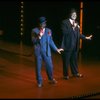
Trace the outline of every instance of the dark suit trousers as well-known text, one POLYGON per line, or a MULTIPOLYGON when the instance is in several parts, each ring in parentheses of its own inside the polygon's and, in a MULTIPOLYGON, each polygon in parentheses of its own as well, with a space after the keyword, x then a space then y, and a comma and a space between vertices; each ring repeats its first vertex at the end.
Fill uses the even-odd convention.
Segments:
POLYGON ((74 76, 75 75, 78 73, 78 63, 77 65, 78 61, 77 63, 78 57, 77 59, 78 53, 77 51, 73 49, 73 50, 68 51, 64 51, 62 54, 63 66, 63 76, 68 76, 69 74, 69 68, 68 68, 70 65, 71 72, 74 76))

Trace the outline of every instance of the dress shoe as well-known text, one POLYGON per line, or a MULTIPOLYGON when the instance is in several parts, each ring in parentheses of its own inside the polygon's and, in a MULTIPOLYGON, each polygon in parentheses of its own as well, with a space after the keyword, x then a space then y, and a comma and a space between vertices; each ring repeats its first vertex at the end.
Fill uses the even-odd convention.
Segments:
POLYGON ((70 79, 69 78, 69 76, 64 76, 63 78, 66 80, 70 79))
POLYGON ((54 79, 50 80, 49 79, 49 84, 56 84, 58 82, 54 79))
POLYGON ((84 75, 79 73, 75 75, 74 76, 78 78, 82 78, 83 76, 84 75))
POLYGON ((41 88, 42 86, 42 84, 38 84, 38 87, 41 88))

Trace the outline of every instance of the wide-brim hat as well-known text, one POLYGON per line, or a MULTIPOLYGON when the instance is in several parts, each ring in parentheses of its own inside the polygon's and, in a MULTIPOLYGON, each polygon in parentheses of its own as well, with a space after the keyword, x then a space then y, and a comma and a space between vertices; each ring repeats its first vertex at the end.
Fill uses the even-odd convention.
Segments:
POLYGON ((40 16, 39 21, 40 24, 48 22, 46 20, 46 17, 41 17, 40 16))

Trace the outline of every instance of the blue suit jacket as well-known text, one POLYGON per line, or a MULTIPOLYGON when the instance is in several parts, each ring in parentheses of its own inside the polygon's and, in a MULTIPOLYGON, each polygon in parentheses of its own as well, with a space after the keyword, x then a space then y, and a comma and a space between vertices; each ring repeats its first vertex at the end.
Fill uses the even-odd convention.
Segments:
POLYGON ((56 52, 57 50, 57 48, 53 41, 52 36, 52 32, 49 28, 45 28, 45 30, 44 34, 40 40, 39 37, 38 38, 40 32, 39 28, 35 28, 33 29, 32 30, 32 43, 33 41, 35 55, 38 56, 42 53, 45 52, 43 53, 47 53, 48 56, 51 56, 51 48, 55 50, 56 52))
MULTIPOLYGON (((61 48, 62 48, 66 51, 72 50, 73 46, 74 39, 73 36, 73 31, 72 26, 69 20, 70 19, 66 19, 62 21, 61 27, 63 35, 62 43, 61 48)), ((77 50, 79 50, 79 45, 80 41, 79 41, 81 37, 81 39, 85 39, 85 37, 82 33, 81 35, 78 27, 77 28, 76 26, 75 31, 77 34, 77 45, 76 43, 77 47, 77 50)))

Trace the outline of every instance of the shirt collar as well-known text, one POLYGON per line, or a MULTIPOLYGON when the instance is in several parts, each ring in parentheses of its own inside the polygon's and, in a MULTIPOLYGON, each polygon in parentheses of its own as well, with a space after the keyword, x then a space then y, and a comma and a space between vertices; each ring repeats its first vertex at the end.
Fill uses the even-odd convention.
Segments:
POLYGON ((69 19, 70 23, 73 24, 73 20, 71 19, 69 19))

